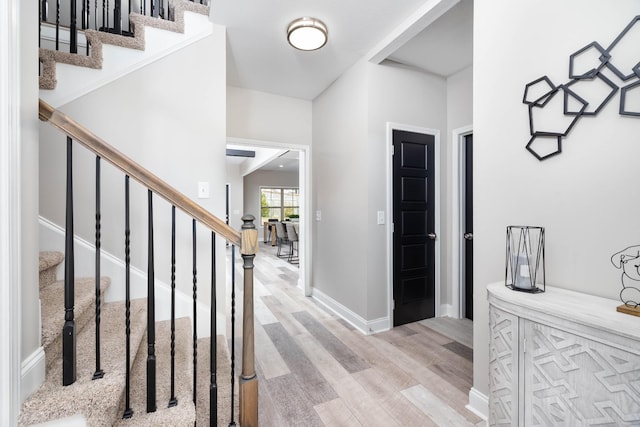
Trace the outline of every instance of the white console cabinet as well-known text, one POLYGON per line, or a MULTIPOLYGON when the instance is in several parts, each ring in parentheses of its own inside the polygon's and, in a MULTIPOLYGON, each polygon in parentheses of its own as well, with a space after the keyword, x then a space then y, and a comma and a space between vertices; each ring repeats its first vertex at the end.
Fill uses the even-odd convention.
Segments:
POLYGON ((490 390, 489 399, 490 413, 489 426, 640 426, 640 318, 616 312, 619 301, 607 299, 547 286, 545 293, 532 294, 510 290, 501 283, 488 285, 488 296, 490 307, 490 390))

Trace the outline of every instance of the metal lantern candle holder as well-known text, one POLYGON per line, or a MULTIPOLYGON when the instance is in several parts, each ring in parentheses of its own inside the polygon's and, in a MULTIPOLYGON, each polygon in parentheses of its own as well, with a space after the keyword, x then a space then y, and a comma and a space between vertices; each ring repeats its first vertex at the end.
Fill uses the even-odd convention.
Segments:
POLYGON ((533 226, 507 226, 505 286, 513 290, 534 293, 545 292, 545 264, 544 260, 545 246, 545 232, 543 227, 533 226))

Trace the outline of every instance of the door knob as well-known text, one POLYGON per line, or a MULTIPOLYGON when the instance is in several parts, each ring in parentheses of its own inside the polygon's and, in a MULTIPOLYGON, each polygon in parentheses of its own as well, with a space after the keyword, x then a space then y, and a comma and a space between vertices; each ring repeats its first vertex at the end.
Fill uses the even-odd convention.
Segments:
POLYGON ((429 239, 434 240, 438 237, 437 236, 435 233, 429 233, 427 236, 429 239))
POLYGON ((473 240, 473 234, 471 233, 465 233, 464 235, 464 239, 469 240, 473 240))

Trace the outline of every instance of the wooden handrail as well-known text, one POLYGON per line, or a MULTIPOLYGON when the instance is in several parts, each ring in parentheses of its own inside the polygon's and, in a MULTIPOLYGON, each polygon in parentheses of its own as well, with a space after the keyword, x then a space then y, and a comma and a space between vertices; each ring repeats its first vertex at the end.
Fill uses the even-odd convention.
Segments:
POLYGON ((137 163, 73 120, 64 113, 54 108, 42 100, 39 101, 39 117, 41 121, 48 122, 76 141, 80 143, 94 153, 112 164, 137 181, 144 185, 149 189, 209 228, 242 250, 242 241, 240 232, 235 230, 218 218, 183 194, 137 163))

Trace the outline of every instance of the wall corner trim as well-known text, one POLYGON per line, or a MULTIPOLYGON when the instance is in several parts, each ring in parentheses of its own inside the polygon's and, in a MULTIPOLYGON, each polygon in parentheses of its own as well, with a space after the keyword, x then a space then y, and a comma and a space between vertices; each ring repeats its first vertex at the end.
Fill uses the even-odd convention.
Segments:
POLYGON ((364 334, 369 335, 389 330, 391 327, 388 317, 383 317, 371 320, 366 320, 359 315, 326 294, 314 287, 311 296, 313 298, 324 306, 329 310, 339 316, 364 334))
POLYGON ((23 360, 21 366, 21 391, 20 389, 21 401, 23 402, 44 382, 46 371, 46 361, 44 349, 41 345, 32 353, 23 360))
POLYGON ((472 387, 469 392, 469 403, 465 407, 472 412, 483 419, 483 420, 488 421, 488 407, 489 405, 487 396, 480 392, 474 387, 472 387))

